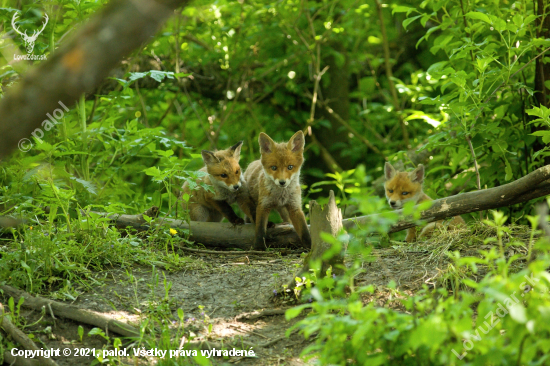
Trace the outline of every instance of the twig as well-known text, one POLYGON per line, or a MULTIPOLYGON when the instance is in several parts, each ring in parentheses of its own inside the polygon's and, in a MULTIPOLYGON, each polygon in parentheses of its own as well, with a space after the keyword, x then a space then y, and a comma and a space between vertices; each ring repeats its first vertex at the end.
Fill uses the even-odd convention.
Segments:
POLYGON ((397 112, 403 135, 403 139, 406 146, 409 147, 409 139, 408 132, 401 113, 400 112, 400 107, 396 89, 393 80, 393 75, 390 63, 390 57, 389 48, 385 25, 381 5, 379 0, 375 0, 378 12, 383 42, 384 57, 385 63, 386 75, 388 80, 389 86, 393 101, 393 105, 397 112))
POLYGON ((227 255, 253 255, 272 256, 276 256, 280 253, 271 252, 255 251, 220 251, 206 250, 202 250, 184 247, 179 245, 173 246, 183 251, 194 253, 204 254, 227 255))
MULTIPOLYGON (((312 124, 314 120, 316 104, 317 104, 318 92, 319 84, 322 77, 326 72, 330 66, 326 66, 322 71, 316 71, 312 101, 310 112, 310 117, 307 121, 308 127, 308 134, 311 135, 311 124, 312 124)), ((320 68, 320 56, 319 54, 316 63, 316 69, 320 68)))
MULTIPOLYGON (((341 124, 346 128, 355 136, 360 139, 363 143, 373 151, 378 154, 384 156, 382 152, 368 140, 363 136, 348 123, 339 115, 331 108, 326 105, 325 106, 323 102, 323 105, 326 111, 330 114, 341 124)), ((318 103, 321 104, 321 102, 318 103)))
POLYGON ((166 117, 174 104, 174 102, 177 97, 177 96, 173 98, 172 98, 169 103, 164 113, 158 121, 154 127, 158 127, 166 117))
MULTIPOLYGON (((5 313, 2 303, 0 303, 0 327, 10 334, 14 340, 27 350, 38 351, 40 350, 31 339, 11 322, 9 314, 5 313)), ((36 358, 40 360, 40 365, 53 366, 57 366, 57 363, 50 358, 45 358, 41 356, 37 355, 36 358)))
POLYGON ((203 122, 196 108, 193 103, 194 101, 191 96, 187 89, 186 83, 185 82, 181 84, 183 84, 183 88, 186 95, 188 104, 190 105, 196 116, 199 122, 199 123, 205 134, 205 135, 212 145, 214 145, 214 142, 208 130, 204 128, 203 122))
POLYGON ((315 144, 319 147, 321 154, 322 159, 324 160, 327 166, 333 173, 338 172, 342 172, 343 170, 332 156, 328 150, 319 142, 314 133, 311 134, 312 142, 315 144))
MULTIPOLYGON (((483 103, 481 108, 479 112, 476 116, 474 120, 474 124, 475 123, 481 114, 483 110, 487 104, 492 98, 497 91, 506 83, 502 82, 491 94, 483 103)), ((530 60, 511 76, 509 79, 513 78, 516 75, 524 69, 530 64, 544 54, 550 50, 550 47, 548 47, 532 59, 530 60)))
POLYGON ((268 309, 258 312, 260 311, 253 311, 255 312, 241 314, 235 317, 235 321, 252 320, 268 316, 271 316, 284 315, 286 311, 291 308, 285 308, 283 309, 268 309))
MULTIPOLYGON (((466 141, 467 141, 473 158, 474 166, 476 174, 476 178, 477 186, 478 190, 481 190, 480 178, 480 174, 478 168, 477 160, 476 157, 475 152, 472 145, 470 136, 466 134, 466 141)), ((479 212, 480 220, 484 219, 483 218, 483 212, 481 211, 479 212)))
POLYGON ((147 114, 146 107, 144 100, 140 92, 138 84, 138 81, 136 81, 135 84, 135 88, 139 98, 141 106, 142 106, 144 121, 145 119, 145 124, 148 128, 149 127, 147 114))
POLYGON ((190 34, 186 34, 188 35, 184 35, 182 38, 189 41, 201 46, 202 47, 206 49, 207 51, 211 51, 212 50, 210 46, 197 38, 194 36, 190 34))
POLYGON ((65 304, 51 300, 33 296, 23 291, 7 285, 0 285, 0 289, 4 291, 6 295, 13 297, 17 301, 21 296, 25 300, 22 306, 38 310, 45 306, 51 306, 52 310, 56 312, 58 316, 97 326, 104 329, 110 325, 111 331, 127 337, 138 337, 140 334, 139 330, 130 325, 121 322, 102 314, 85 309, 81 309, 75 306, 65 304))

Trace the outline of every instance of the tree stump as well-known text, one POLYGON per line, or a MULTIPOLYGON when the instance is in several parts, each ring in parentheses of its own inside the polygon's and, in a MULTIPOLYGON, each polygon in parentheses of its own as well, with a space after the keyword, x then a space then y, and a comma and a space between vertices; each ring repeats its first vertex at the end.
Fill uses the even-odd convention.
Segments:
POLYGON ((342 217, 342 212, 336 205, 334 193, 331 189, 329 196, 329 202, 323 206, 319 205, 315 200, 310 201, 310 233, 312 240, 312 245, 311 250, 305 261, 302 273, 309 271, 311 261, 317 260, 322 260, 322 263, 320 275, 325 275, 327 270, 332 266, 332 272, 338 274, 343 274, 345 246, 340 253, 327 260, 322 259, 325 252, 331 248, 332 244, 323 241, 321 237, 321 231, 336 237, 343 228, 342 217))
POLYGON ((329 195, 329 202, 323 206, 319 205, 315 200, 310 201, 310 233, 312 241, 312 245, 310 253, 306 257, 302 268, 292 280, 287 287, 287 292, 293 291, 298 297, 301 289, 296 289, 297 284, 295 280, 296 276, 300 278, 311 270, 311 261, 321 260, 321 264, 319 276, 325 276, 328 269, 332 266, 332 273, 338 275, 344 274, 344 254, 347 246, 345 243, 340 252, 328 259, 323 259, 323 256, 333 245, 322 240, 321 233, 324 232, 336 237, 343 228, 342 217, 342 212, 336 205, 334 193, 331 189, 329 195))

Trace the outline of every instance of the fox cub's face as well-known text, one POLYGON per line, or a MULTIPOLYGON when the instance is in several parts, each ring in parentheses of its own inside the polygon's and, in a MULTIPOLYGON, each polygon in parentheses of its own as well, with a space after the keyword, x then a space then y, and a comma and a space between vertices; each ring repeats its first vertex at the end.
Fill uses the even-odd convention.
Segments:
POLYGON ((237 191, 241 186, 241 169, 239 163, 241 147, 243 142, 242 141, 227 149, 213 152, 205 150, 202 151, 202 158, 206 165, 207 171, 211 178, 212 183, 232 191, 237 191))
POLYGON ((424 168, 422 164, 419 164, 415 170, 411 172, 397 172, 395 168, 388 162, 385 163, 385 192, 388 202, 393 209, 401 209, 406 202, 411 201, 417 203, 422 195, 422 185, 424 177, 424 168))
POLYGON ((262 132, 259 136, 259 142, 261 154, 261 161, 266 177, 274 182, 278 186, 284 188, 288 187, 294 179, 298 178, 303 161, 303 153, 305 142, 304 136, 302 131, 297 131, 287 143, 276 143, 266 134, 262 132))

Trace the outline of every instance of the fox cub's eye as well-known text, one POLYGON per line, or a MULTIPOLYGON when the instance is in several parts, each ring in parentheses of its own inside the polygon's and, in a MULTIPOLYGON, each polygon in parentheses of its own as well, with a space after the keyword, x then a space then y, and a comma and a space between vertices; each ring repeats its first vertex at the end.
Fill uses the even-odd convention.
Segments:
POLYGON ((224 174, 219 175, 223 178, 227 178, 228 177, 227 174, 224 173, 224 174))
POLYGON ((410 193, 405 191, 401 193, 403 194, 401 195, 407 195, 410 193))
POLYGON ((292 170, 293 169, 293 165, 289 165, 288 168, 288 170, 292 170))
POLYGON ((388 191, 389 193, 393 193, 393 190, 392 189, 388 189, 388 191))
POLYGON ((239 174, 239 171, 241 170, 237 170, 235 174, 239 174))
POLYGON ((277 170, 277 166, 271 166, 271 168, 273 171, 277 170))

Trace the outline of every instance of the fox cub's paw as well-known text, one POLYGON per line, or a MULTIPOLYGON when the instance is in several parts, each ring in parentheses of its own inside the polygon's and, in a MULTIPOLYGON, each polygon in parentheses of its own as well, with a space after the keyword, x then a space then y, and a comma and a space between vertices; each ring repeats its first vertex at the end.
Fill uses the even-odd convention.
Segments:
POLYGON ((241 218, 238 218, 236 219, 231 223, 235 226, 240 225, 241 225, 245 224, 245 220, 241 218))
POLYGON ((266 248, 263 237, 261 240, 260 240, 256 240, 251 250, 261 251, 265 251, 266 249, 266 248))

